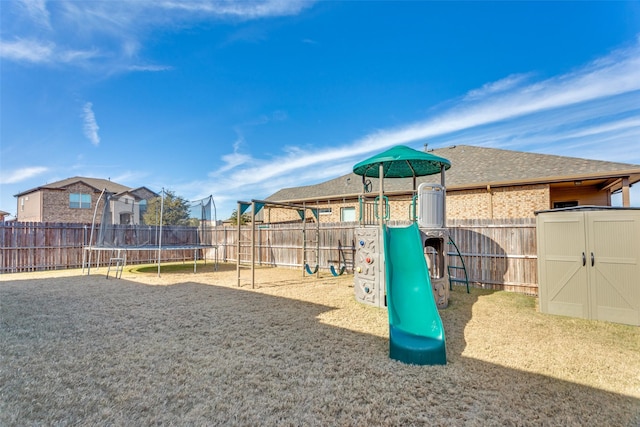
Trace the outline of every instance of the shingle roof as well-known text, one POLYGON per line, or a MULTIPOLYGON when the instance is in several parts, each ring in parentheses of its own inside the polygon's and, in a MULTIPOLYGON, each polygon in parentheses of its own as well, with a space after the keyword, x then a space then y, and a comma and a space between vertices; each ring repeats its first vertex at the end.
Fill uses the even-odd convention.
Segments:
POLYGON ((76 176, 40 186, 20 193, 14 196, 17 197, 43 189, 62 189, 78 182, 82 182, 98 191, 105 189, 109 192, 114 193, 119 193, 131 190, 131 188, 114 182, 110 180, 97 178, 83 177, 76 176))
MULTIPOLYGON (((445 175, 447 189, 454 190, 484 188, 488 185, 494 186, 519 185, 593 179, 603 179, 630 176, 630 184, 640 181, 640 165, 516 151, 464 145, 433 149, 432 154, 448 159, 452 165, 445 175)), ((353 196, 362 193, 362 177, 352 173, 314 185, 281 189, 266 199, 270 201, 312 200, 319 198, 353 196)), ((389 179, 384 181, 385 191, 392 192, 411 191, 413 180, 409 179, 389 179)), ((440 183, 440 174, 417 178, 417 183, 427 182, 440 183)), ((378 186, 377 179, 370 179, 375 192, 378 186)))

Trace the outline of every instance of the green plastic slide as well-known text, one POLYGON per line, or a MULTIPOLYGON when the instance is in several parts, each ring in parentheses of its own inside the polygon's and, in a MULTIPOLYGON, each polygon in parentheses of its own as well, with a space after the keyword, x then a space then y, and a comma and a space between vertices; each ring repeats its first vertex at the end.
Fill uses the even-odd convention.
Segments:
POLYGON ((406 228, 385 227, 384 238, 386 285, 390 332, 390 358, 406 363, 420 365, 431 365, 446 364, 446 353, 445 334, 433 295, 429 273, 424 254, 418 226, 415 223, 406 228))

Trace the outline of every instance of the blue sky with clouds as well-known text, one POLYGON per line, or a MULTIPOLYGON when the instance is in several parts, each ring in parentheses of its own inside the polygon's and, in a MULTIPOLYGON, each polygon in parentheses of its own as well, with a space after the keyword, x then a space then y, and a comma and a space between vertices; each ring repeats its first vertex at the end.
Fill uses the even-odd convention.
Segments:
MULTIPOLYGON (((238 199, 264 198, 283 187, 312 184, 350 172, 355 163, 393 145, 404 144, 417 148, 467 144, 640 164, 640 2, 465 2, 213 1, 207 0, 65 1, 0 1, 0 210, 16 213, 15 193, 75 175, 111 179, 127 186, 169 189, 190 200, 213 194, 220 218, 228 218, 238 199)), ((632 188, 632 204, 640 207, 640 191, 632 188)))

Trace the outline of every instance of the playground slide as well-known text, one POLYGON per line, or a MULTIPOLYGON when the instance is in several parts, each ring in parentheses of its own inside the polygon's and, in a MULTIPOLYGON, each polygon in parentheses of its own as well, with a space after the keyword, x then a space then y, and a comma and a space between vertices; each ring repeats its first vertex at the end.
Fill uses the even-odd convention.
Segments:
POLYGON ((411 226, 404 228, 386 227, 384 235, 386 287, 390 329, 390 358, 411 364, 424 365, 446 364, 446 355, 445 334, 433 295, 430 278, 424 255, 418 226, 414 222, 411 226))

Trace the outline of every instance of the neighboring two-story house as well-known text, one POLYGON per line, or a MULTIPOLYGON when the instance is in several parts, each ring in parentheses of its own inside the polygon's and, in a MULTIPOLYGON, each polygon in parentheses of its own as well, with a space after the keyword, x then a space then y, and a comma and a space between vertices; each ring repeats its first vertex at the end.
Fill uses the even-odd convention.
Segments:
MULTIPOLYGON (((474 146, 459 145, 429 151, 435 155, 449 160, 452 166, 446 173, 446 219, 492 219, 533 218, 535 211, 582 205, 610 206, 612 193, 622 192, 622 206, 630 206, 629 188, 635 183, 640 181, 640 165, 516 151, 474 146)), ((359 221, 364 205, 358 201, 362 195, 369 201, 376 197, 376 191, 363 195, 363 184, 361 176, 351 173, 340 177, 314 185, 283 189, 268 197, 267 201, 292 203, 318 209, 322 222, 359 221)), ((413 195, 411 178, 401 179, 384 179, 385 194, 389 197, 390 220, 408 220, 413 195)), ((270 208, 263 213, 265 222, 279 222, 300 221, 297 213, 291 210, 270 208)), ((439 174, 417 178, 417 183, 440 183, 442 178, 439 174)), ((371 178, 369 188, 378 189, 378 179, 371 178)))
MULTIPOLYGON (((158 194, 145 187, 131 188, 105 179, 82 177, 72 177, 28 190, 15 195, 17 199, 17 209, 16 220, 22 222, 61 222, 88 223, 92 222, 97 201, 104 190, 112 195, 110 202, 111 222, 115 224, 140 224, 147 200, 158 197, 158 194)), ((103 210, 99 208, 96 212, 96 221, 101 223, 103 210)))

